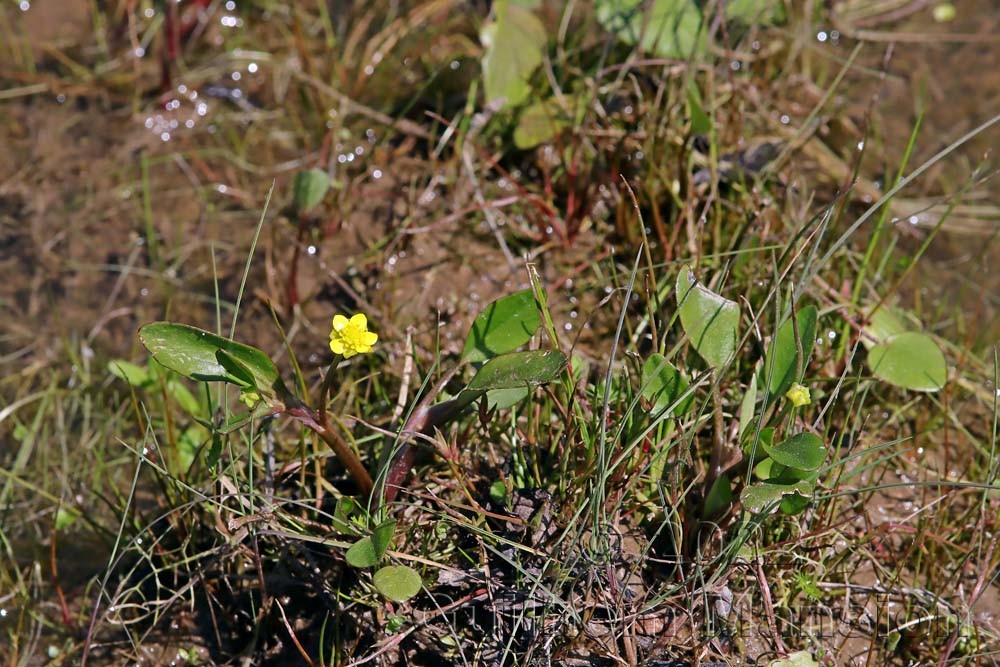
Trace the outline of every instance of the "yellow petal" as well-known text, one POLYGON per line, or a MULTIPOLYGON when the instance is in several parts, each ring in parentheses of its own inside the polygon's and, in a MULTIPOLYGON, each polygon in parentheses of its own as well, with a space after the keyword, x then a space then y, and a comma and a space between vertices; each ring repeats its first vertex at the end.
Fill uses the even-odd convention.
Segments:
POLYGON ((365 332, 362 339, 365 345, 367 345, 369 348, 376 343, 378 339, 378 335, 373 332, 365 332))
POLYGON ((348 325, 349 321, 344 315, 339 314, 334 316, 332 324, 334 331, 341 331, 348 325))
POLYGON ((343 340, 339 339, 331 339, 330 346, 332 351, 336 354, 345 354, 345 348, 343 340))
POLYGON ((343 353, 344 358, 347 359, 353 356, 358 353, 355 350, 351 349, 345 349, 343 353))
POLYGON ((366 316, 362 313, 358 313, 350 318, 350 325, 358 329, 363 330, 367 330, 367 320, 366 316))

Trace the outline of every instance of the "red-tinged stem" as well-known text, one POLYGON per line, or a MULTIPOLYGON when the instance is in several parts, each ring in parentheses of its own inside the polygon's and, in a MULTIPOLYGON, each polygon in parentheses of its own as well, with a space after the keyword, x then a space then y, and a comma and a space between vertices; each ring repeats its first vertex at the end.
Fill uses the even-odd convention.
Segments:
MULTIPOLYGON (((358 485, 364 496, 370 496, 374 487, 374 483, 370 474, 354 451, 330 425, 325 410, 318 413, 299 401, 286 409, 286 414, 297 420, 315 432, 334 452, 337 457, 345 466, 358 485)), ((321 398, 325 402, 325 393, 321 398)))

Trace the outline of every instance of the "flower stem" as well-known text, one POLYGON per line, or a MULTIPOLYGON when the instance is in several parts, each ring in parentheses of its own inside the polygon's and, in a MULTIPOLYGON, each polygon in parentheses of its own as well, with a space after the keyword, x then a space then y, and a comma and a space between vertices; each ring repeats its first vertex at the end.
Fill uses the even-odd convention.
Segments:
POLYGON ((363 495, 369 498, 374 488, 374 483, 371 476, 355 452, 331 426, 326 408, 329 392, 333 382, 335 365, 331 364, 321 386, 318 404, 319 408, 317 412, 298 400, 291 401, 291 405, 286 409, 286 413, 315 432, 332 449, 339 460, 347 469, 358 485, 363 495))

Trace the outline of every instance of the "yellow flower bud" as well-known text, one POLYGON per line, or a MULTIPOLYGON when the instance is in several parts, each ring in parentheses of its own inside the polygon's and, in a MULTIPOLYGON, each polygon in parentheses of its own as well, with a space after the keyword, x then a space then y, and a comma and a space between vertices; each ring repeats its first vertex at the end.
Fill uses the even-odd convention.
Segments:
POLYGON ((794 407, 801 407, 810 404, 811 401, 809 389, 801 384, 796 383, 786 392, 785 397, 790 401, 791 401, 794 407))

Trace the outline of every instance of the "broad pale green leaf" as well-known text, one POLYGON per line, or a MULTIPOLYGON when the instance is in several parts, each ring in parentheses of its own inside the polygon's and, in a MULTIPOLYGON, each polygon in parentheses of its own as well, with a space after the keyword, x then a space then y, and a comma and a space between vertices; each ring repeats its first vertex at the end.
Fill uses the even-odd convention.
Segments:
POLYGON ((489 410, 504 410, 513 406, 527 398, 531 391, 526 387, 521 388, 501 389, 486 392, 487 406, 489 410))
MULTIPOLYGON (((642 374, 642 396, 653 405, 651 412, 656 416, 676 402, 688 389, 688 383, 677 369, 662 354, 654 353, 646 361, 643 365, 642 374)), ((691 394, 686 397, 668 413, 661 416, 676 415, 682 415, 689 410, 695 397, 691 394)))
POLYGON ((349 548, 345 554, 345 558, 348 564, 357 568, 364 568, 373 567, 378 564, 379 559, 376 555, 375 548, 371 536, 366 536, 357 541, 349 548))
MULTIPOLYGON (((799 367, 798 350, 795 339, 795 323, 790 319, 781 326, 770 347, 770 358, 766 358, 762 371, 763 375, 762 382, 771 398, 783 396, 793 383, 801 381, 801 376, 796 374, 799 367)), ((804 371, 811 355, 816 335, 817 311, 814 306, 809 306, 798 311, 796 315, 800 341, 804 357, 800 368, 804 371)))
POLYGON ((868 349, 886 341, 892 337, 919 327, 920 323, 910 314, 905 311, 889 306, 885 306, 878 309, 869 316, 869 320, 863 329, 866 335, 862 337, 862 342, 868 349))
POLYGON ((875 376, 893 385, 914 391, 935 392, 943 388, 947 379, 947 366, 943 353, 931 337, 920 332, 908 332, 893 336, 884 343, 873 346, 868 353, 868 364, 875 376))
POLYGON ((304 213, 318 205, 323 199, 331 185, 330 177, 326 172, 319 169, 304 170, 297 173, 294 180, 293 193, 294 208, 298 211, 304 213))
POLYGON ((529 342, 541 323, 541 318, 535 303, 531 289, 518 292, 496 300, 489 304, 475 319, 466 340, 463 353, 463 359, 472 362, 485 361, 498 355, 513 351, 529 342))
POLYGON ((549 141, 569 125, 569 121, 565 112, 554 98, 529 105, 521 114, 514 132, 514 142, 518 149, 529 149, 549 141))
POLYGON ((741 440, 747 429, 753 422, 756 405, 757 391, 757 374, 751 376, 750 383, 744 396, 741 402, 739 417, 738 436, 741 440))
POLYGON ((498 0, 494 5, 494 19, 483 28, 480 37, 485 49, 482 61, 484 76, 484 89, 487 103, 502 99, 504 106, 518 106, 531 94, 530 77, 543 60, 543 50, 547 37, 544 25, 528 8, 502 0, 498 0))
POLYGON ((819 667, 820 663, 815 660, 810 653, 804 651, 800 651, 788 655, 786 658, 775 660, 770 663, 769 667, 819 667))
POLYGON ((676 293, 679 306, 681 323, 692 345, 702 358, 712 367, 722 366, 731 360, 736 350, 740 313, 738 304, 716 294, 695 280, 690 266, 683 266, 676 281, 676 293))
POLYGON ((374 567, 379 562, 389 546, 396 524, 395 520, 387 520, 374 529, 372 535, 359 540, 349 548, 345 555, 345 559, 352 567, 363 568, 374 567))
POLYGON ((373 576, 373 582, 377 590, 388 599, 398 602, 402 602, 414 596, 420 591, 422 584, 421 576, 410 567, 403 565, 391 565, 379 569, 373 576))
POLYGON ((56 512, 55 521, 55 526, 56 530, 63 530, 74 524, 81 515, 75 508, 64 506, 60 506, 56 512))
POLYGON ((188 389, 177 376, 173 376, 166 381, 166 389, 171 398, 184 410, 190 415, 194 417, 201 417, 203 412, 202 406, 192 393, 188 389))
POLYGON ((202 425, 194 425, 184 430, 177 441, 178 455, 178 460, 181 471, 186 471, 190 468, 202 446, 207 443, 211 435, 202 425))
POLYGON ((251 371, 237 359, 223 349, 216 350, 216 359, 225 370, 242 385, 246 387, 255 387, 255 380, 251 371))
POLYGON ((765 446, 765 450, 774 461, 782 465, 801 470, 813 471, 821 466, 826 457, 826 449, 821 439, 813 433, 801 432, 773 446, 765 446))
POLYGON ((225 339, 203 330, 186 325, 168 322, 157 322, 143 326, 139 333, 142 342, 160 364, 186 377, 201 381, 224 381, 244 386, 242 381, 227 370, 219 361, 217 353, 221 350, 244 366, 253 377, 255 387, 262 392, 282 394, 283 390, 277 368, 267 355, 261 350, 225 339))
POLYGON ((716 516, 724 512, 732 503, 732 492, 730 480, 727 475, 720 475, 715 481, 706 497, 702 515, 706 519, 716 516))
POLYGON ((726 19, 735 20, 745 23, 752 23, 758 25, 771 25, 785 20, 784 3, 780 0, 727 0, 724 5, 726 19))
POLYGON ((605 28, 627 44, 638 45, 644 50, 666 58, 688 59, 705 52, 707 43, 705 29, 702 24, 702 12, 695 0, 654 0, 646 4, 639 0, 599 0, 596 4, 596 16, 605 28))
POLYGON ((810 481, 801 481, 791 484, 757 483, 745 487, 740 496, 741 503, 745 509, 755 514, 762 514, 765 510, 774 511, 785 496, 796 494, 807 497, 812 494, 814 484, 810 481))
POLYGON ((706 135, 711 131, 712 123, 704 108, 699 90, 693 79, 688 86, 687 97, 689 114, 691 121, 691 133, 697 135, 706 135))
POLYGON ((108 362, 107 368, 111 374, 118 378, 123 380, 133 387, 142 387, 152 382, 152 379, 147 369, 127 361, 119 359, 108 362))
POLYGON ((537 351, 514 352, 495 357, 483 365, 466 389, 473 392, 517 388, 554 381, 560 377, 565 370, 567 359, 563 353, 553 350, 535 350, 537 351))

